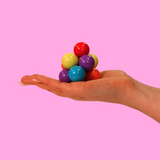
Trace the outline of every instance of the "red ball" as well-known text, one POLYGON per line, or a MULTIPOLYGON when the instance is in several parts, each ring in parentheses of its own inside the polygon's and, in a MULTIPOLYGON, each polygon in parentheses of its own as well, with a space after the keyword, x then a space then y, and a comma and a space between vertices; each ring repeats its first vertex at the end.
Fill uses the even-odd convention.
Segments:
POLYGON ((65 69, 67 68, 64 68, 62 64, 61 65, 62 69, 65 69))
POLYGON ((89 45, 84 42, 81 42, 77 43, 74 47, 74 52, 76 56, 80 57, 84 55, 88 55, 90 50, 89 46, 87 46, 89 45))
POLYGON ((85 81, 86 79, 86 81, 91 80, 100 79, 100 72, 95 68, 92 69, 92 70, 86 73, 85 81))

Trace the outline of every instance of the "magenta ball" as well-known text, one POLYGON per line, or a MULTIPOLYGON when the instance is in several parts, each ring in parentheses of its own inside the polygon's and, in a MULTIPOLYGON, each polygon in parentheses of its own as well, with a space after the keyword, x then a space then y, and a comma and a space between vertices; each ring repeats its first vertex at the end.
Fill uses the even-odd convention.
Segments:
POLYGON ((84 71, 88 71, 87 72, 93 69, 95 62, 93 57, 89 55, 83 55, 79 60, 79 66, 80 66, 86 70, 84 71))
POLYGON ((67 83, 71 82, 71 81, 68 74, 69 70, 67 69, 63 69, 59 74, 59 80, 62 82, 67 82, 67 83))

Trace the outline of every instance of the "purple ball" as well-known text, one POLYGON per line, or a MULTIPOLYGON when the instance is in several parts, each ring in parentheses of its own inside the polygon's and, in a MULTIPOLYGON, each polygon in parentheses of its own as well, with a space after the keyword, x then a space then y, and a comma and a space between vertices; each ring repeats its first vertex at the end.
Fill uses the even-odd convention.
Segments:
POLYGON ((79 66, 83 67, 85 70, 86 72, 87 70, 87 72, 92 70, 94 66, 95 62, 93 57, 89 55, 83 55, 79 60, 79 66))
POLYGON ((67 69, 63 69, 59 74, 59 80, 62 82, 67 82, 68 83, 72 81, 70 80, 68 74, 69 70, 67 69))

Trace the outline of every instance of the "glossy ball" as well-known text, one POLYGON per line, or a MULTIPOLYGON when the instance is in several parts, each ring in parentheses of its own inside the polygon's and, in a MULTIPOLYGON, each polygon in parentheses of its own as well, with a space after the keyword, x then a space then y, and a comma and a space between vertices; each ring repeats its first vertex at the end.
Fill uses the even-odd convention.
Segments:
POLYGON ((93 54, 88 54, 93 57, 95 62, 94 68, 96 68, 98 64, 98 60, 97 56, 93 54))
POLYGON ((69 75, 70 80, 74 82, 79 81, 83 81, 85 77, 86 74, 84 69, 82 67, 78 66, 73 66, 69 71, 68 75, 69 75))
POLYGON ((78 64, 78 58, 75 54, 71 53, 66 53, 62 58, 62 64, 64 68, 69 69, 74 66, 78 64))
POLYGON ((69 70, 67 69, 62 70, 59 74, 59 80, 62 82, 67 82, 68 83, 72 81, 70 80, 68 74, 69 70))
POLYGON ((65 69, 67 68, 64 68, 62 64, 61 65, 62 69, 65 69))
POLYGON ((92 70, 93 66, 94 68, 95 63, 94 58, 92 56, 88 55, 83 55, 79 60, 79 66, 83 67, 85 70, 85 71, 89 72, 88 71, 92 70))
POLYGON ((88 55, 90 50, 89 46, 87 46, 89 45, 84 42, 81 42, 77 43, 74 47, 74 52, 76 56, 80 57, 84 55, 88 55))
POLYGON ((91 80, 100 79, 100 72, 95 68, 92 69, 92 70, 86 73, 85 81, 86 80, 87 81, 91 80))

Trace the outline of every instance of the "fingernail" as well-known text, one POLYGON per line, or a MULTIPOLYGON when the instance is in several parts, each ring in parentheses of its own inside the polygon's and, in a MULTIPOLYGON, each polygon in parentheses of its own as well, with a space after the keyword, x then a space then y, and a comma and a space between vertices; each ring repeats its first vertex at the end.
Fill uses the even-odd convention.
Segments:
POLYGON ((37 82, 42 82, 36 79, 32 79, 32 81, 37 82))
POLYGON ((25 84, 22 82, 17 82, 22 86, 27 86, 27 84, 25 84))

